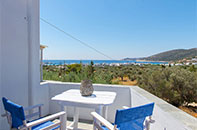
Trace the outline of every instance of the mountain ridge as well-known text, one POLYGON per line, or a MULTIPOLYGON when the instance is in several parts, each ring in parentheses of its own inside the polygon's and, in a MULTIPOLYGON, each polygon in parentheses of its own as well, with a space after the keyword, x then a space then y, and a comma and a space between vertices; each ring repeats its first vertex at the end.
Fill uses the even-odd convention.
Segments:
POLYGON ((181 60, 185 58, 189 58, 197 56, 197 48, 193 48, 189 49, 176 49, 163 52, 155 54, 151 56, 138 58, 125 58, 122 60, 140 60, 155 61, 174 61, 181 60))

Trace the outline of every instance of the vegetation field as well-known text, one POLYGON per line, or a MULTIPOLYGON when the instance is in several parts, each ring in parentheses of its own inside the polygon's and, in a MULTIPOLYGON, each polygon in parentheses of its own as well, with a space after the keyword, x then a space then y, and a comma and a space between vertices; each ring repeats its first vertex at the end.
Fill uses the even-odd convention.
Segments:
POLYGON ((180 108, 188 108, 192 107, 192 111, 196 116, 196 108, 192 106, 188 106, 192 103, 197 103, 197 66, 192 65, 184 66, 175 66, 153 65, 140 65, 142 66, 137 65, 107 66, 94 66, 93 62, 89 65, 85 66, 81 64, 64 65, 56 66, 44 66, 43 71, 44 80, 53 80, 67 82, 80 82, 85 79, 91 79, 93 83, 110 84, 136 85, 142 88, 159 97, 173 105, 180 108))

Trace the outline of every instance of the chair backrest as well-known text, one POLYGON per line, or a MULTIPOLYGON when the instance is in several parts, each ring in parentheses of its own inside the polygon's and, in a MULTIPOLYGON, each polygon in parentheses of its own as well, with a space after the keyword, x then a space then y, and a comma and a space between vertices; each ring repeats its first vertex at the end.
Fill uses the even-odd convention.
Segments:
POLYGON ((23 125, 23 121, 25 120, 25 116, 24 112, 23 107, 19 105, 12 102, 4 97, 2 99, 4 105, 4 109, 11 114, 12 122, 12 128, 17 128, 17 130, 19 126, 23 125))
POLYGON ((151 104, 148 104, 141 106, 131 108, 127 109, 117 110, 116 112, 115 123, 113 124, 117 125, 117 129, 118 128, 121 130, 143 130, 144 126, 143 125, 144 121, 147 116, 151 116, 153 111, 154 103, 149 103, 151 104))

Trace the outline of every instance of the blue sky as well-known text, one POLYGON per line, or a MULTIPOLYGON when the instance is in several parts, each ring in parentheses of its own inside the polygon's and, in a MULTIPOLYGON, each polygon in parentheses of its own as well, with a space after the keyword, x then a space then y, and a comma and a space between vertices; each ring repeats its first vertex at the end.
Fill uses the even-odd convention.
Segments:
MULTIPOLYGON (((40 17, 59 27, 69 33, 114 59, 121 59, 127 57, 143 57, 152 55, 164 51, 182 48, 197 48, 197 0, 40 0, 40 17)), ((44 53, 44 59, 75 59, 79 60, 86 59, 102 59, 109 60, 107 58, 90 49, 67 36, 41 21, 40 24, 40 43, 48 46, 44 53)))

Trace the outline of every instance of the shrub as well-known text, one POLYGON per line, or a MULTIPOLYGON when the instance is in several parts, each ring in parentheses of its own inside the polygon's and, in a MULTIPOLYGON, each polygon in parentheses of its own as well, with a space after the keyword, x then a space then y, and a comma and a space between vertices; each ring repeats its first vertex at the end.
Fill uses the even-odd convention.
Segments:
POLYGON ((54 80, 66 82, 80 82, 85 79, 91 79, 93 83, 112 84, 116 84, 119 82, 118 78, 121 77, 122 81, 124 76, 128 76, 131 81, 137 80, 139 86, 159 97, 176 106, 181 106, 179 105, 187 104, 193 102, 197 102, 197 67, 192 65, 188 66, 168 66, 150 65, 138 66, 134 65, 126 66, 106 66, 102 67, 94 66, 92 61, 91 65, 85 66, 80 65, 82 64, 77 64, 61 66, 44 66, 43 72, 43 76, 44 80, 54 80))
POLYGON ((153 71, 151 70, 147 72, 144 72, 141 78, 140 82, 140 86, 150 92, 176 106, 178 106, 192 102, 197 102, 196 98, 197 96, 197 82, 195 74, 188 71, 187 70, 175 67, 171 68, 170 66, 169 68, 161 70, 162 69, 155 70, 153 71))

